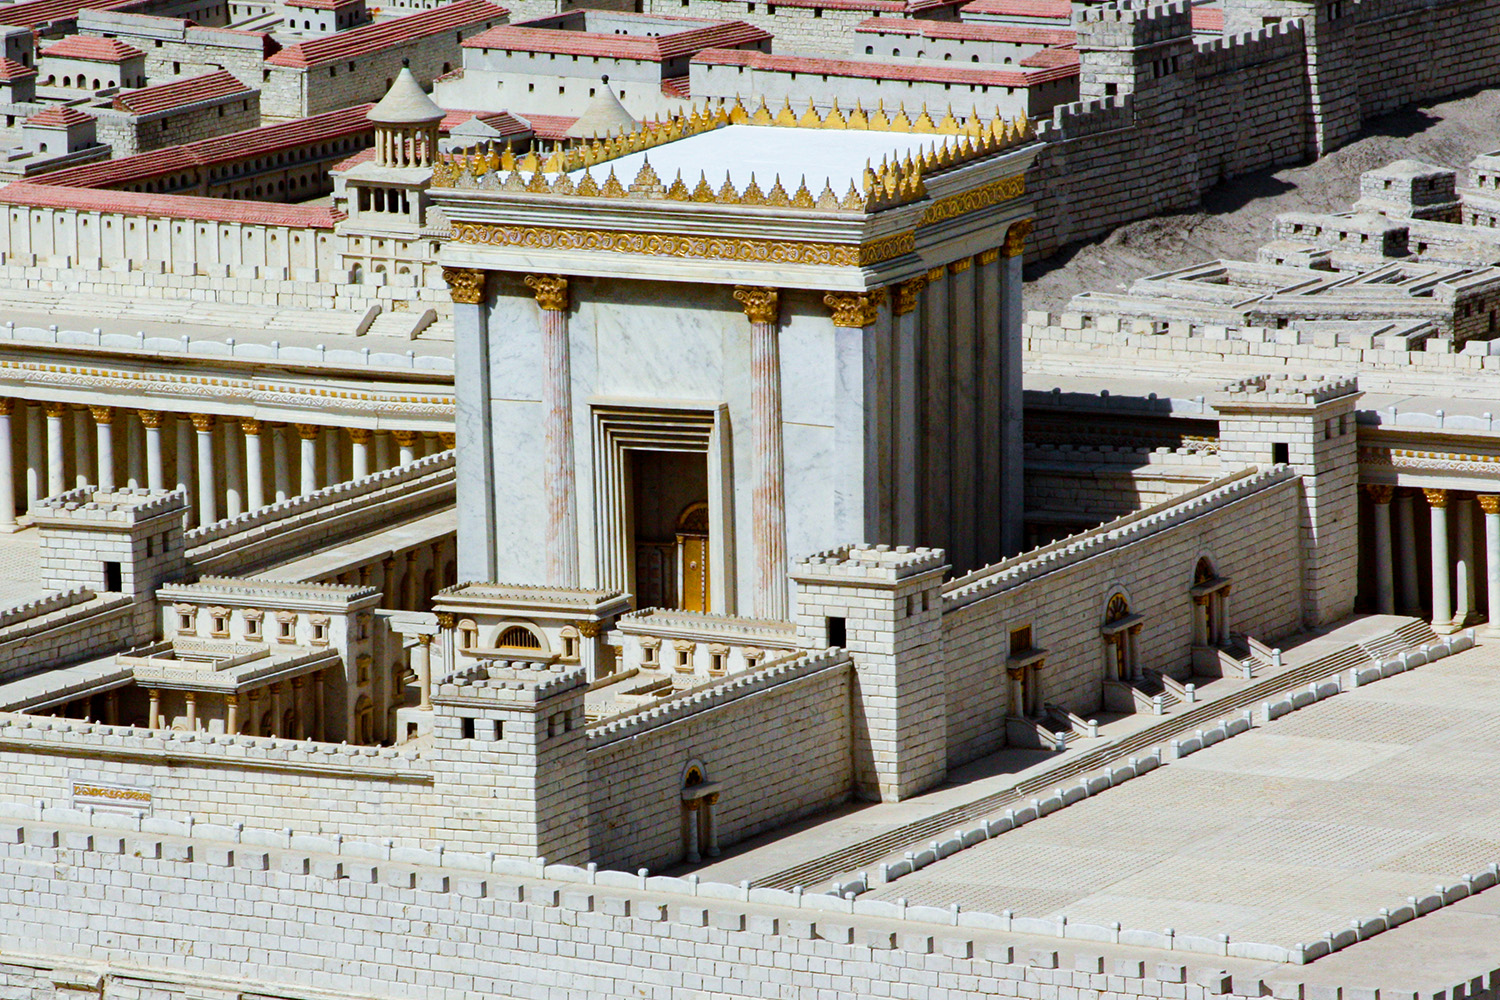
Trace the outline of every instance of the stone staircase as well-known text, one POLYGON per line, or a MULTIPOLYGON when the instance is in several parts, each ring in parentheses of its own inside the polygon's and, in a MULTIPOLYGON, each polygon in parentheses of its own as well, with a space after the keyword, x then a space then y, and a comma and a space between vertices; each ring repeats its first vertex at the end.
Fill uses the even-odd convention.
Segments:
POLYGON ((1427 621, 1418 619, 1403 625, 1388 635, 1378 637, 1360 644, 1371 659, 1379 661, 1392 658, 1404 650, 1437 642, 1440 638, 1427 621))
POLYGON ((1134 756, 1286 692, 1375 660, 1368 650, 1374 647, 1391 653, 1437 640, 1425 622, 1412 622, 1364 643, 1350 643, 1306 664, 1267 677, 1211 702, 1197 705, 1106 746, 1062 760, 1055 766, 1002 790, 950 808, 753 880, 753 886, 784 889, 812 886, 855 871, 885 858, 1032 798, 1078 776, 1124 762, 1134 756))

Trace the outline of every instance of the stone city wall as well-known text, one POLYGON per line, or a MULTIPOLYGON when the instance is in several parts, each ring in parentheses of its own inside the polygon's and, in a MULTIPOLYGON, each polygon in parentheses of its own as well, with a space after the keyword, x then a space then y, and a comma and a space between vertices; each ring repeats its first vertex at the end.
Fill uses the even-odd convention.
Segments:
POLYGON ((726 845, 846 799, 851 789, 850 667, 847 655, 821 655, 802 658, 722 681, 713 687, 599 726, 590 732, 591 858, 602 865, 667 866, 682 860, 684 844, 681 792, 687 765, 698 762, 707 781, 723 789, 711 811, 720 842, 726 845))
POLYGON ((6 682, 57 666, 74 663, 119 649, 122 642, 135 640, 144 616, 132 597, 116 594, 95 595, 90 591, 81 588, 6 611, 9 620, 0 628, 0 682, 6 682))
POLYGON ((1191 448, 1149 450, 1129 447, 1090 447, 1027 445, 1025 452, 1025 507, 1029 518, 1041 513, 1069 519, 1059 524, 1095 524, 1167 501, 1219 477, 1220 465, 1214 454, 1191 448))
POLYGON ((1140 666, 1183 677, 1190 668, 1195 606, 1190 595, 1198 559, 1207 556, 1217 574, 1234 584, 1228 612, 1230 629, 1267 640, 1296 631, 1301 624, 1299 530, 1303 512, 1299 477, 1287 470, 1235 474, 1166 504, 1142 511, 945 584, 943 627, 948 693, 948 756, 950 768, 992 751, 1003 743, 1007 693, 1004 639, 1012 629, 1031 626, 1033 646, 1048 651, 1040 676, 1041 699, 1085 716, 1100 709, 1106 664, 1102 634, 1106 606, 1113 594, 1124 594, 1132 612, 1146 619, 1138 638, 1140 666))
POLYGON ((259 92, 250 92, 146 115, 135 115, 103 108, 94 110, 97 140, 111 146, 116 158, 255 128, 260 125, 259 92))

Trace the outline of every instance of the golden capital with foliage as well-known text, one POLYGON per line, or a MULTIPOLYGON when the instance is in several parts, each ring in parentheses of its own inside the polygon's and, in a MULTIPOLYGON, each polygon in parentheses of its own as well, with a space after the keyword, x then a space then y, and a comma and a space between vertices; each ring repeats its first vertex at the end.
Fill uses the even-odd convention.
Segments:
POLYGON ((67 410, 66 404, 60 402, 48 401, 43 404, 46 415, 50 418, 61 418, 67 410))
POLYGON ((439 437, 441 445, 444 450, 450 450, 456 447, 456 432, 440 432, 439 437))
POLYGON ((534 290, 537 303, 543 310, 562 311, 569 309, 568 279, 560 275, 538 275, 534 274, 524 277, 525 284, 534 290))
POLYGON ((456 621, 456 615, 451 612, 436 612, 435 616, 439 627, 445 630, 454 628, 456 621))
POLYGON ((1388 504, 1392 501, 1395 487, 1389 485, 1371 484, 1366 484, 1365 488, 1368 493, 1376 504, 1388 504))
POLYGON ((8 397, 0 397, 0 415, 9 416, 13 414, 15 407, 15 399, 8 397))
POLYGON ((1026 241, 1032 231, 1034 221, 1027 219, 1012 224, 1007 231, 1005 241, 1004 252, 1007 257, 1014 257, 1024 254, 1026 241))
POLYGON ((306 440, 315 440, 318 436, 321 430, 321 426, 312 424, 302 423, 297 423, 295 426, 301 439, 306 440))
POLYGON ((112 423, 114 415, 114 411, 112 407, 108 406, 103 406, 91 405, 89 408, 95 422, 99 424, 108 425, 112 423))
POLYGON ((778 318, 779 306, 779 293, 777 289, 768 287, 737 286, 732 296, 742 304, 746 316, 752 323, 775 324, 778 318))
POLYGON ((483 302, 486 272, 478 269, 450 267, 444 265, 442 269, 443 277, 449 286, 452 301, 456 303, 476 305, 483 302))
POLYGON ((1446 508, 1448 503, 1449 491, 1445 489, 1423 488, 1423 491, 1429 504, 1433 507, 1438 508, 1446 508))
POLYGON ((1486 514, 1500 514, 1500 495, 1491 495, 1479 494, 1476 497, 1482 510, 1486 514))
POLYGON ((373 432, 372 428, 360 427, 350 427, 348 431, 351 441, 357 444, 367 444, 372 440, 373 432))
POLYGON ((918 296, 927 283, 928 278, 924 275, 901 282, 897 285, 893 303, 893 311, 895 315, 900 316, 911 313, 916 307, 918 296))
POLYGON ((581 637, 590 639, 597 638, 602 631, 600 622, 590 621, 577 621, 575 626, 581 637))
POLYGON ((978 262, 982 265, 987 265, 995 262, 1000 255, 1000 250, 993 248, 982 251, 978 256, 978 262))
POLYGON ((212 414, 199 414, 195 413, 190 415, 191 421, 195 429, 199 432, 207 432, 212 430, 215 424, 215 416, 212 414))
POLYGON ((950 272, 954 274, 962 273, 970 269, 973 262, 973 257, 966 257, 949 263, 948 267, 950 272))
POLYGON ((824 302, 832 311, 832 319, 835 326, 850 328, 862 328, 873 324, 877 317, 879 307, 885 299, 885 290, 882 288, 863 293, 855 292, 830 292, 824 295, 824 302))
POLYGON ((418 432, 411 430, 394 430, 392 434, 399 447, 407 448, 414 447, 416 443, 418 432))
MULTIPOLYGON (((162 423, 163 415, 161 411, 145 410, 137 410, 139 417, 143 426, 150 429, 159 429, 162 423)), ((256 421, 244 418, 241 422, 243 426, 247 427, 256 421)))

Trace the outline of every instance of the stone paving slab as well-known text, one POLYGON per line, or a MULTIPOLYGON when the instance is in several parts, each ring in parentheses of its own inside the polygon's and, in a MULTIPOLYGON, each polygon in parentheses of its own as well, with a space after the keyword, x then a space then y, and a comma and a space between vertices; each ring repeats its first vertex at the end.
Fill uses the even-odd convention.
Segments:
MULTIPOLYGON (((1046 917, 1209 936, 1226 932, 1234 939, 1290 946, 1304 942, 1500 860, 1500 644, 1490 644, 1314 705, 875 889, 871 897, 1046 917)), ((1487 915, 1500 908, 1499 898, 1476 905, 1487 915)))

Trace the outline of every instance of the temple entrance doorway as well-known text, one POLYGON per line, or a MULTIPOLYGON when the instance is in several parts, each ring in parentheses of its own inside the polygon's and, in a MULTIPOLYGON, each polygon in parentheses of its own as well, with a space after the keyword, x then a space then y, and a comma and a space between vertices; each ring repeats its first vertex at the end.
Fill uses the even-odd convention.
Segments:
POLYGON ((635 595, 637 608, 658 607, 698 611, 710 610, 710 544, 707 455, 703 452, 629 450, 632 502, 629 528, 634 545, 635 595))

